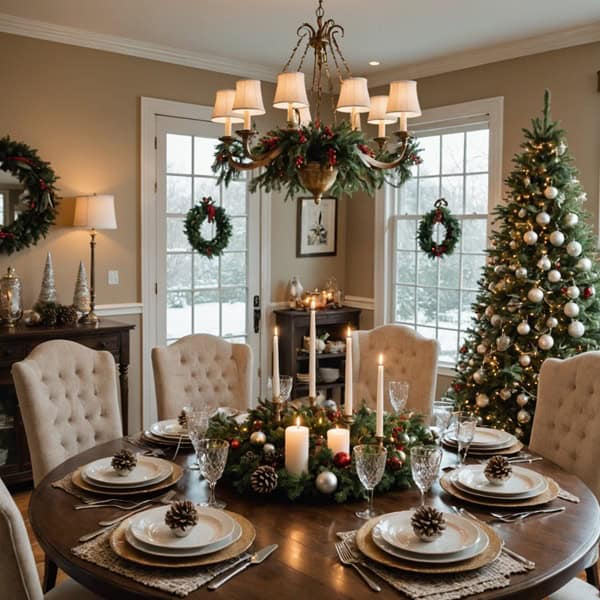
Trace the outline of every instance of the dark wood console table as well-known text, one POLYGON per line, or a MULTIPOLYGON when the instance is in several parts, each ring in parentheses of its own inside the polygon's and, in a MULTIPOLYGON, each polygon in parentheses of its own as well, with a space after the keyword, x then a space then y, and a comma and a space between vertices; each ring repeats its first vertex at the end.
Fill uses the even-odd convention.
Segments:
POLYGON ((65 339, 74 341, 95 350, 105 350, 113 355, 118 366, 121 403, 121 410, 124 433, 127 433, 128 413, 128 370, 130 357, 129 332, 135 326, 102 318, 97 325, 79 325, 71 327, 30 327, 20 322, 14 327, 0 326, 0 476, 7 485, 31 480, 32 476, 28 447, 11 373, 12 364, 26 358, 33 349, 42 342, 55 339, 65 339))

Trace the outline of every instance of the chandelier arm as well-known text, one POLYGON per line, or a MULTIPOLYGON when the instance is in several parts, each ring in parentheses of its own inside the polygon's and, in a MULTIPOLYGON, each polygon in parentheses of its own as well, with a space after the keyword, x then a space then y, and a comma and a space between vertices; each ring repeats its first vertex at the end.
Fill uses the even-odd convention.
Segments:
POLYGON ((394 161, 388 162, 381 161, 359 150, 359 157, 366 166, 382 170, 394 169, 400 165, 404 159, 408 146, 408 139, 402 143, 402 146, 397 150, 398 156, 394 161))
MULTIPOLYGON (((297 29, 298 40, 288 60, 284 66, 281 72, 286 72, 298 50, 304 38, 311 35, 311 30, 314 32, 313 28, 307 23, 305 23, 297 29), (307 29, 310 31, 304 31, 304 33, 300 33, 303 29, 307 29)), ((302 60, 302 62, 306 53, 306 49, 305 49, 302 60)))
POLYGON ((237 170, 246 171, 253 170, 267 165, 282 154, 284 148, 278 147, 268 153, 254 159, 250 163, 246 162, 236 161, 230 153, 228 155, 228 164, 233 168, 237 170))
POLYGON ((340 48, 339 44, 336 37, 340 34, 343 39, 345 33, 344 28, 339 25, 334 23, 332 27, 330 28, 328 36, 331 42, 332 46, 332 54, 335 55, 336 50, 342 62, 349 77, 351 77, 352 73, 348 64, 340 48))

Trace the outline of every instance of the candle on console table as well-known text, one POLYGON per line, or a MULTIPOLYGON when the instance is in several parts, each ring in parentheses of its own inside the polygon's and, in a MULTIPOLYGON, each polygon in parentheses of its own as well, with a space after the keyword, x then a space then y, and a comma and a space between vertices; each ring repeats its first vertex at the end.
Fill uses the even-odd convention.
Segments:
POLYGON ((352 361, 352 340, 350 327, 348 327, 346 342, 346 355, 345 378, 345 390, 344 413, 346 415, 352 415, 353 411, 353 391, 352 372, 353 368, 352 361))
POLYGON ((339 452, 343 452, 349 455, 350 449, 350 431, 345 428, 333 428, 328 430, 327 435, 327 446, 334 456, 339 452))
POLYGON ((380 353, 378 362, 377 385, 376 419, 376 437, 383 437, 383 426, 384 404, 384 374, 383 355, 380 353))
POLYGON ((285 428, 285 467, 288 472, 293 475, 299 476, 303 473, 308 472, 309 454, 309 428, 300 425, 300 419, 298 418, 295 425, 285 428))
POLYGON ((316 320, 315 301, 313 298, 311 301, 310 319, 309 342, 310 347, 309 350, 309 398, 316 398, 316 320))
POLYGON ((279 363, 279 354, 278 333, 278 329, 276 326, 275 329, 273 339, 273 357, 272 380, 272 395, 274 399, 280 396, 280 386, 279 363))

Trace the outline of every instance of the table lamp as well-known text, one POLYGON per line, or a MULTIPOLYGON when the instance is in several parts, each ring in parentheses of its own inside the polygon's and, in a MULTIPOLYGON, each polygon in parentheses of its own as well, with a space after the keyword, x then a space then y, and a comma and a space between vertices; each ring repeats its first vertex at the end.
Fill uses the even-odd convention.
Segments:
POLYGON ((76 198, 73 227, 85 227, 90 229, 90 255, 91 259, 90 280, 90 312, 82 318, 81 323, 98 323, 98 318, 94 311, 95 309, 95 261, 96 229, 116 229, 117 227, 113 195, 97 195, 82 196, 76 198))

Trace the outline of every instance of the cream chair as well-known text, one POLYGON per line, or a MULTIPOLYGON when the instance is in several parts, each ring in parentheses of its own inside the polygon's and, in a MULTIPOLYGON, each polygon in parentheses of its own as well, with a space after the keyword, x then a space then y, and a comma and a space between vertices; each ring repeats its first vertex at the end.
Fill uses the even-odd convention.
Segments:
MULTIPOLYGON (((438 343, 434 340, 428 339, 418 334, 410 327, 392 324, 365 331, 354 331, 353 336, 353 368, 355 385, 354 392, 354 404, 358 407, 363 400, 370 406, 374 407, 376 400, 377 372, 378 356, 382 353, 384 358, 386 383, 395 380, 407 381, 410 385, 408 403, 408 407, 424 414, 430 414, 434 398, 437 373, 438 343)), ((385 394, 386 404, 389 402, 386 388, 385 394)))
MULTIPOLYGON (((600 470, 595 459, 600 441, 600 352, 587 352, 565 360, 555 359, 546 359, 540 369, 537 402, 530 443, 531 449, 582 479, 600 500, 600 470)), ((562 600, 587 597, 580 594, 581 583, 574 580, 550 596, 551 600, 562 600)), ((588 580, 598 587, 597 565, 590 565, 586 570, 588 580)), ((591 562, 597 562, 597 554, 591 562)))
POLYGON ((179 414, 183 406, 193 404, 201 400, 209 400, 219 406, 227 406, 245 410, 251 406, 252 398, 252 382, 253 364, 251 347, 246 344, 231 343, 219 337, 206 334, 196 334, 183 337, 168 347, 152 348, 152 358, 159 420, 173 418, 179 414))
POLYGON ((50 592, 44 595, 40 584, 33 554, 23 519, 20 514, 4 483, 0 479, 0 545, 3 549, 0 562, 0 596, 14 600, 91 600, 101 598, 70 579, 61 584, 50 592))

